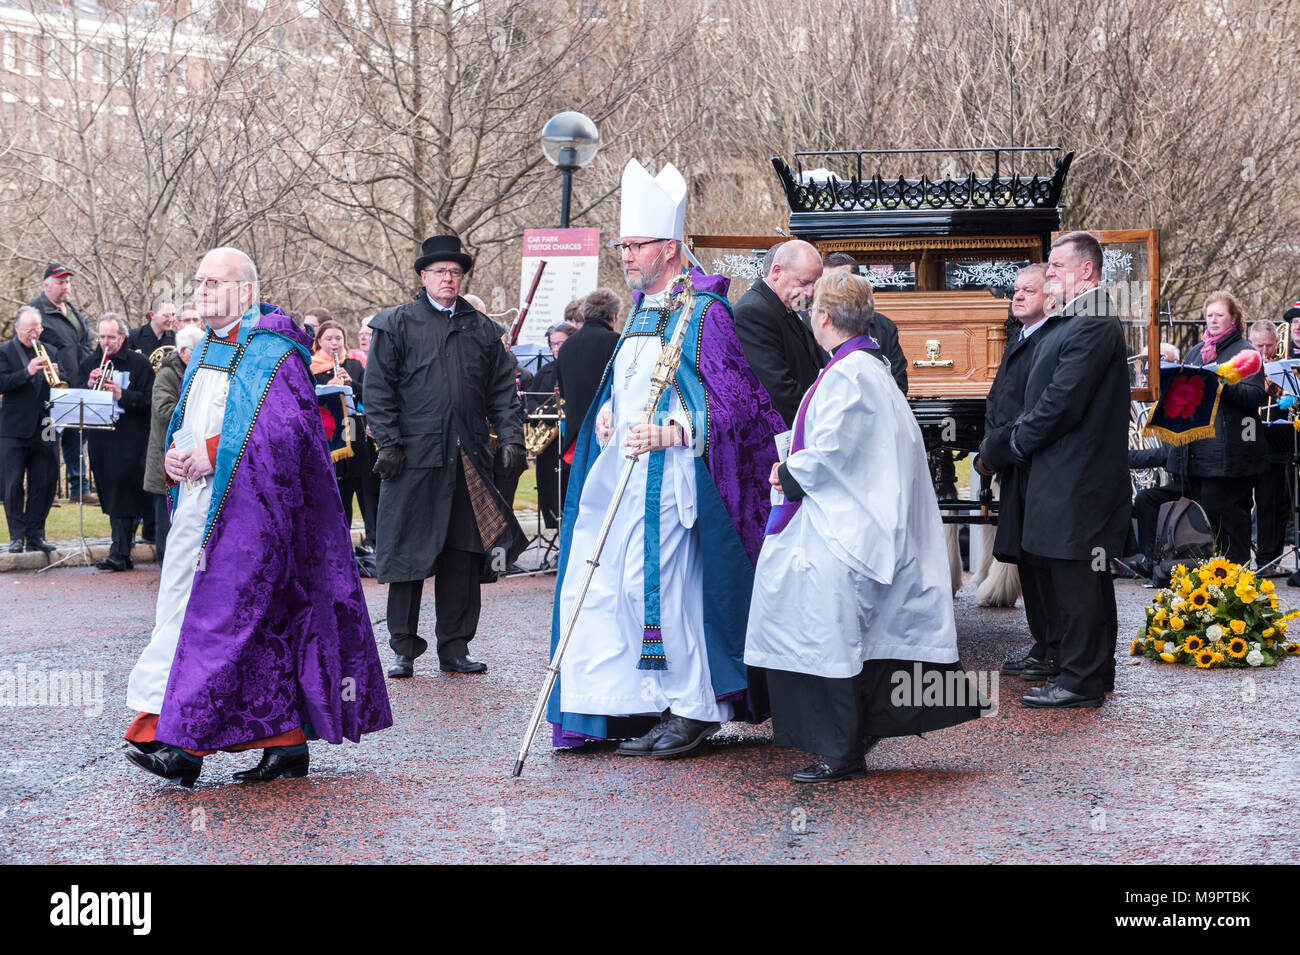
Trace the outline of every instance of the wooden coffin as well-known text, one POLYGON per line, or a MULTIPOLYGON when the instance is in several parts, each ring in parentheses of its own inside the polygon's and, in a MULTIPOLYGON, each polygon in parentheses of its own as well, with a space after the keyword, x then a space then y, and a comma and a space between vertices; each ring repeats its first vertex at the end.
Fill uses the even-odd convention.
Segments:
POLYGON ((874 297, 876 309, 889 317, 898 327, 900 344, 908 363, 908 397, 979 398, 986 397, 999 365, 1005 346, 1009 301, 983 291, 935 292, 910 291, 906 292, 877 292, 874 297))

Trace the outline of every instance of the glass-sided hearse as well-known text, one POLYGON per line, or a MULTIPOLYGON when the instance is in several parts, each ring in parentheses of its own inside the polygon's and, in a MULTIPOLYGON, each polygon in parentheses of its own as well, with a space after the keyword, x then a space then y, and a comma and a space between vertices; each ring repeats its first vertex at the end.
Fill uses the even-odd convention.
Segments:
MULTIPOLYGON (((862 150, 795 153, 793 166, 776 157, 772 161, 790 209, 788 235, 692 235, 687 241, 707 271, 731 276, 731 299, 735 302, 758 276, 762 257, 770 247, 792 237, 810 241, 825 256, 838 251, 851 253, 875 288, 876 309, 895 321, 908 366, 908 399, 924 436, 946 523, 994 523, 996 505, 975 477, 975 499, 958 498, 955 462, 977 451, 983 435, 986 398, 1006 345, 1011 291, 1018 268, 1046 260, 1052 239, 1059 233, 1065 183, 1074 155, 1055 147, 933 150, 862 150)), ((1157 381, 1148 386, 1140 356, 1159 353, 1158 291, 1159 279, 1158 233, 1148 230, 1090 230, 1102 240, 1105 255, 1104 278, 1121 313, 1132 361, 1135 410, 1155 400, 1157 381)))

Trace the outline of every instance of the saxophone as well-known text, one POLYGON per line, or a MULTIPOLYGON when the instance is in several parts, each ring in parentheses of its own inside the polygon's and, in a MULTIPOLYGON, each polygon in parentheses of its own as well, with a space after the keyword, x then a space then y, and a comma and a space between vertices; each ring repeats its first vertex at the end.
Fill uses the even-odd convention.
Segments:
POLYGON ((558 406, 554 415, 544 414, 536 415, 537 421, 526 421, 524 427, 525 446, 528 455, 535 458, 544 452, 557 440, 559 433, 559 424, 563 417, 564 400, 557 392, 555 398, 558 406))

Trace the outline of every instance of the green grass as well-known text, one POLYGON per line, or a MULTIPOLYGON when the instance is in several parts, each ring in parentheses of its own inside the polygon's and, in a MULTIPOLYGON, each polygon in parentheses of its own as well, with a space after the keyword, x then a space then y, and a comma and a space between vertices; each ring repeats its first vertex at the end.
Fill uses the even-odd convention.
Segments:
MULTIPOLYGON (((78 510, 76 502, 63 502, 61 506, 52 507, 46 522, 46 538, 52 541, 74 540, 78 537, 78 510)), ((85 537, 90 538, 109 538, 111 533, 108 516, 104 514, 98 505, 84 505, 85 537)), ((7 522, 0 529, 0 543, 7 544, 10 540, 7 522)))
POLYGON ((535 464, 530 464, 527 470, 521 475, 514 499, 514 508, 519 509, 536 510, 538 506, 535 464))

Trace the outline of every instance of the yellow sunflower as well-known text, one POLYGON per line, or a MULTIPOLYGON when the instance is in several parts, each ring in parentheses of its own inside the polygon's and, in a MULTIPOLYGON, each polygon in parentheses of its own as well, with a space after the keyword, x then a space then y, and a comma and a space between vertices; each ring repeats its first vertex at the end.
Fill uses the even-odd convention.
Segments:
POLYGON ((1233 564, 1224 558, 1214 558, 1201 567, 1203 577, 1207 575, 1211 579, 1217 582, 1224 582, 1233 573, 1233 564))
POLYGON ((1287 655, 1300 655, 1300 643, 1294 642, 1290 642, 1285 645, 1285 651, 1287 655))
POLYGON ((1234 658, 1239 659, 1245 657, 1249 648, 1247 643, 1242 637, 1238 636, 1230 639, 1227 645, 1228 654, 1234 658))
POLYGON ((1204 647, 1204 643, 1200 636, 1194 635, 1190 635, 1187 639, 1185 645, 1187 652, 1192 653, 1202 649, 1204 647))
POLYGON ((1201 587, 1192 592, 1188 598, 1188 603, 1194 610, 1201 610, 1208 606, 1210 601, 1210 597, 1207 590, 1203 587, 1201 587))
POLYGON ((1195 659, 1197 668, 1210 668, 1214 661, 1215 654, 1211 651, 1207 650, 1202 650, 1196 654, 1195 659))
POLYGON ((1230 621, 1229 625, 1232 631, 1235 635, 1240 636, 1246 631, 1246 624, 1243 620, 1235 619, 1230 621))

